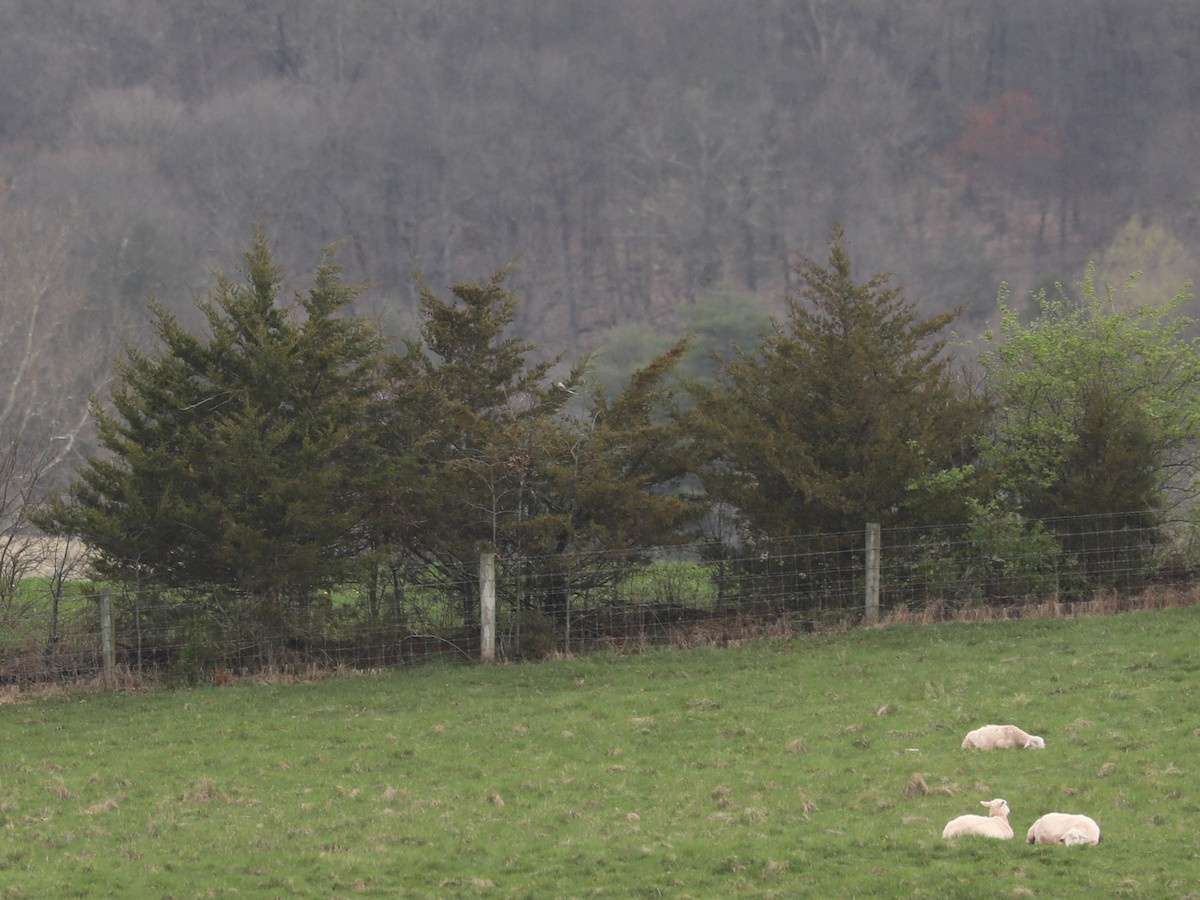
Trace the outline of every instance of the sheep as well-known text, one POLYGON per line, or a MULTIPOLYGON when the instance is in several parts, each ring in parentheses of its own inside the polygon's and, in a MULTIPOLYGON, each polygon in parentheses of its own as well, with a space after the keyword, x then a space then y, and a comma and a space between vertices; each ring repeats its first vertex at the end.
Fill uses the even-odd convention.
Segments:
POLYGON ((965 749, 1045 749, 1045 742, 1042 737, 1029 734, 1015 725, 994 725, 990 724, 969 732, 964 739, 961 746, 965 749))
POLYGON ((973 815, 961 815, 948 822, 942 833, 943 838, 971 835, 1007 840, 1013 839, 1014 833, 1007 819, 1010 809, 1005 799, 997 798, 990 801, 980 801, 981 805, 988 808, 989 812, 987 816, 973 815))
POLYGON ((1027 832, 1027 843, 1036 844, 1044 844, 1061 843, 1067 846, 1099 844, 1100 830, 1098 824, 1088 816, 1076 814, 1056 813, 1048 813, 1036 820, 1027 832))

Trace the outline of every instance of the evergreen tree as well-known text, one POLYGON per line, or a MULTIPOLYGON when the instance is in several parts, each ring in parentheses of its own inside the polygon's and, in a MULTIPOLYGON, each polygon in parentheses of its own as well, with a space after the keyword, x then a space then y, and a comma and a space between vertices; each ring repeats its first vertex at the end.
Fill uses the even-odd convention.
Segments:
POLYGON ((957 310, 923 319, 884 273, 856 283, 841 227, 833 225, 827 267, 803 256, 795 269, 802 287, 789 298, 787 321, 774 321, 753 352, 741 348, 719 367, 713 385, 694 385, 696 429, 707 451, 703 481, 711 498, 734 506, 753 533, 778 536, 818 532, 860 532, 866 521, 896 524, 943 522, 962 515, 961 499, 927 487, 938 474, 961 465, 971 452, 971 440, 984 409, 954 376, 943 332, 958 314, 957 310))
MULTIPOLYGON (((535 560, 545 571, 561 571, 565 555, 582 550, 637 550, 671 541, 697 512, 694 503, 670 489, 684 470, 681 433, 666 414, 670 398, 662 382, 685 352, 682 342, 650 364, 610 403, 599 389, 587 400, 582 387, 589 360, 581 360, 559 381, 550 376, 561 359, 529 361, 534 348, 510 334, 520 299, 505 288, 506 269, 483 284, 457 284, 445 300, 418 279, 421 296, 421 339, 389 359, 386 378, 389 412, 381 433, 386 446, 405 449, 391 461, 406 474, 393 480, 406 492, 381 491, 373 520, 382 562, 394 568, 409 563, 443 572, 447 579, 471 586, 482 550, 496 551, 502 564, 535 560)), ((562 585, 550 579, 531 589, 530 602, 539 597, 546 608, 562 607, 562 585)), ((476 598, 469 588, 463 598, 466 621, 474 621, 476 598)))
POLYGON ((208 326, 206 335, 189 332, 161 304, 151 302, 159 350, 151 355, 131 348, 119 363, 109 409, 94 401, 93 413, 102 451, 91 456, 64 496, 46 507, 41 520, 52 531, 80 536, 96 555, 96 566, 103 577, 139 579, 166 586, 219 588, 256 600, 264 614, 276 614, 292 603, 306 603, 316 589, 338 582, 360 550, 365 473, 374 455, 370 416, 380 354, 379 336, 366 322, 344 315, 361 289, 343 283, 330 251, 325 252, 311 288, 288 304, 279 302, 284 280, 262 233, 257 232, 240 268, 241 282, 219 275, 211 293, 197 300, 208 326))
POLYGON ((420 436, 423 494, 417 505, 435 520, 413 537, 419 552, 440 565, 474 571, 480 550, 507 551, 524 477, 523 458, 535 451, 525 446, 526 436, 542 434, 570 400, 570 394, 550 384, 549 373, 559 360, 529 361, 533 346, 510 334, 520 299, 505 287, 508 269, 501 269, 486 283, 452 285, 450 299, 441 298, 418 278, 422 344, 410 346, 406 355, 394 362, 392 372, 406 371, 407 390, 396 398, 399 420, 423 423, 420 436))
MULTIPOLYGON (((564 571, 554 557, 569 552, 601 551, 586 573, 571 573, 577 586, 592 587, 627 573, 631 561, 645 559, 648 549, 681 543, 692 538, 705 509, 700 499, 683 486, 692 464, 690 437, 673 412, 676 398, 666 382, 690 348, 688 339, 681 340, 632 375, 627 385, 610 401, 601 386, 594 391, 585 410, 577 416, 560 416, 544 437, 545 459, 537 466, 527 504, 529 513, 520 536, 527 553, 550 555, 545 562, 553 574, 564 571)), ((566 586, 552 575, 548 578, 543 607, 560 614, 566 603, 566 586)))

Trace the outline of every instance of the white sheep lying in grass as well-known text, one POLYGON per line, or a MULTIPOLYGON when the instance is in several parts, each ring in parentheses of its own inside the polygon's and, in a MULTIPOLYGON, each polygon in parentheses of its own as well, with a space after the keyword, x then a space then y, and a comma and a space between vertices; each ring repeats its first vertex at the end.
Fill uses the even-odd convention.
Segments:
POLYGON ((1055 813, 1048 813, 1036 820, 1027 832, 1027 843, 1042 844, 1062 843, 1067 846, 1099 844, 1100 830, 1098 824, 1088 816, 1075 814, 1055 813))
POLYGON ((1010 810, 1005 799, 997 798, 990 801, 980 801, 981 805, 988 808, 989 812, 987 816, 975 815, 961 815, 948 822, 942 833, 943 838, 971 835, 1007 840, 1012 839, 1014 835, 1007 818, 1010 810))
POLYGON ((1045 749, 1045 742, 1042 737, 1031 735, 1015 725, 995 725, 989 724, 969 732, 962 742, 962 748, 987 750, 992 749, 1045 749))

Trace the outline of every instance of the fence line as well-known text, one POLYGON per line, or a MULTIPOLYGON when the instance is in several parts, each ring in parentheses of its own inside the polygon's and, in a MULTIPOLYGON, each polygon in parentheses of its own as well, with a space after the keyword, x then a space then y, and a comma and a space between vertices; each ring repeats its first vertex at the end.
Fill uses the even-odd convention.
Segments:
POLYGON ((113 684, 125 678, 203 680, 228 676, 292 677, 311 671, 382 669, 436 658, 505 660, 672 644, 724 643, 755 636, 791 634, 855 623, 918 617, 928 620, 959 615, 1013 615, 1051 603, 1059 609, 1105 597, 1133 597, 1151 587, 1187 588, 1190 579, 1191 535, 1148 524, 1140 515, 926 528, 896 528, 729 543, 714 542, 640 553, 583 553, 551 558, 496 558, 494 570, 467 566, 461 579, 444 579, 426 571, 404 572, 384 595, 349 585, 340 593, 279 605, 228 593, 107 589, 84 582, 67 583, 66 594, 49 596, 55 582, 30 578, 26 589, 0 604, 0 685, 89 680, 113 684))

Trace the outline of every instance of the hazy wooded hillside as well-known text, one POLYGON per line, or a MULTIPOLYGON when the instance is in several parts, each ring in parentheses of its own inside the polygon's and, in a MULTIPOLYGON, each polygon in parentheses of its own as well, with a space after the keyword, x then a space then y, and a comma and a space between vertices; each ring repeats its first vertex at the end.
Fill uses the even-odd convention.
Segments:
POLYGON ((779 306, 798 250, 821 257, 831 218, 842 222, 863 271, 892 271, 928 312, 964 304, 959 332, 970 336, 992 313, 1001 279, 1020 293, 1051 280, 1075 281, 1090 258, 1111 281, 1144 267, 1149 295, 1172 293, 1194 271, 1200 232, 1195 146, 1200 135, 1200 7, 1191 0, 1095 0, 1050 4, 1024 0, 518 0, 192 0, 10 0, 0 6, 0 329, 0 433, 84 434, 86 395, 102 389, 114 354, 145 329, 148 292, 184 315, 213 268, 229 269, 260 222, 290 274, 307 274, 323 245, 340 240, 349 278, 373 282, 363 307, 398 333, 408 327, 416 300, 414 266, 431 286, 480 279, 517 258, 510 284, 526 298, 518 325, 547 354, 629 342, 630 323, 649 322, 666 334, 691 326, 730 335, 779 306))

